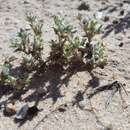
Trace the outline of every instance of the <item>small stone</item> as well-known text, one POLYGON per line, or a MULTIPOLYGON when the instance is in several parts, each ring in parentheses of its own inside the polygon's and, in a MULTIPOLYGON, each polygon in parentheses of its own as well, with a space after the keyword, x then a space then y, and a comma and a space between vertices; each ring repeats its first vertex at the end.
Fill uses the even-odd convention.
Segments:
POLYGON ((113 24, 118 24, 118 21, 117 20, 113 20, 113 24))
POLYGON ((119 3, 119 6, 122 7, 123 7, 123 3, 119 3))
POLYGON ((104 22, 108 22, 109 20, 109 16, 105 16, 103 20, 104 22))
POLYGON ((124 40, 123 39, 123 37, 121 36, 117 36, 116 39, 120 41, 124 40))
POLYGON ((103 1, 102 0, 101 4, 104 5, 107 3, 103 1))
POLYGON ((120 23, 121 22, 125 20, 123 18, 119 18, 120 23))
POLYGON ((124 10, 121 10, 120 13, 121 16, 124 15, 124 10))
POLYGON ((38 111, 39 113, 39 108, 38 110, 37 106, 34 105, 34 106, 28 108, 27 115, 28 116, 32 116, 37 115, 38 111))
POLYGON ((15 119, 20 120, 26 119, 24 118, 28 115, 27 114, 29 108, 27 104, 26 104, 19 109, 21 110, 18 110, 16 114, 15 119))
POLYGON ((122 41, 119 45, 119 47, 122 47, 124 44, 122 41))
POLYGON ((6 104, 6 101, 2 101, 1 103, 0 101, 0 109, 3 108, 5 108, 6 104))
POLYGON ((29 4, 29 2, 27 1, 22 2, 25 4, 29 4))
POLYGON ((102 130, 113 130, 113 128, 111 124, 105 127, 104 125, 104 128, 99 129, 102 130))
POLYGON ((108 12, 111 13, 117 10, 117 7, 112 7, 111 10, 110 8, 108 12))
POLYGON ((125 3, 130 4, 130 1, 128 0, 124 0, 123 3, 125 3))
POLYGON ((80 91, 79 90, 75 97, 75 100, 78 102, 82 101, 84 99, 83 95, 84 94, 80 91))
POLYGON ((16 109, 15 105, 11 103, 12 104, 8 104, 5 108, 3 112, 5 116, 11 116, 15 114, 16 113, 16 109))
POLYGON ((80 4, 78 8, 78 10, 81 10, 79 11, 84 10, 90 11, 90 7, 89 4, 87 4, 84 2, 80 4))
POLYGON ((9 6, 6 7, 9 9, 11 9, 11 7, 9 6))
POLYGON ((66 109, 61 107, 61 108, 58 109, 59 112, 65 112, 66 110, 66 109))

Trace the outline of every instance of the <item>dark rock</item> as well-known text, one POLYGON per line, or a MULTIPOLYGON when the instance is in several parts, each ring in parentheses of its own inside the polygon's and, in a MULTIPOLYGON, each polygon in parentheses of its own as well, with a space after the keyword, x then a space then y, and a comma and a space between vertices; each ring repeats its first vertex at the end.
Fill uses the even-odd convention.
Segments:
POLYGON ((117 20, 113 20, 113 24, 118 24, 119 22, 117 20))
POLYGON ((124 15, 124 10, 121 10, 120 13, 121 16, 124 15))
POLYGON ((25 4, 29 4, 29 2, 27 1, 22 2, 25 4))
POLYGON ((20 108, 21 109, 17 111, 15 119, 20 120, 22 120, 26 118, 27 114, 29 108, 27 104, 26 104, 20 108))
POLYGON ((104 5, 107 3, 103 1, 102 0, 101 4, 104 5))
POLYGON ((79 5, 78 10, 85 10, 90 11, 90 8, 89 4, 87 4, 84 2, 79 5))
POLYGON ((130 4, 130 0, 124 0, 123 3, 125 3, 130 4))
POLYGON ((122 41, 119 45, 119 47, 122 47, 124 44, 122 41))
POLYGON ((108 12, 111 13, 115 11, 117 11, 117 7, 113 6, 115 7, 110 8, 108 12))
POLYGON ((16 112, 16 108, 14 104, 11 103, 7 105, 3 111, 4 116, 11 116, 15 114, 16 112))
POLYGON ((3 115, 8 117, 12 116, 17 112, 11 109, 7 108, 3 110, 3 115))
POLYGON ((6 101, 2 101, 1 103, 0 101, 0 109, 3 108, 5 108, 6 104, 6 101))
POLYGON ((109 20, 109 16, 105 16, 103 19, 104 22, 108 22, 109 20))
POLYGON ((102 130, 113 130, 112 126, 110 125, 111 126, 106 126, 106 127, 99 129, 102 130))
POLYGON ((40 110, 36 107, 38 106, 32 106, 31 108, 30 106, 27 112, 27 116, 32 116, 36 115, 39 111, 40 110))
POLYGON ((66 109, 61 107, 61 108, 58 109, 59 112, 65 112, 66 110, 66 109))
POLYGON ((101 8, 98 10, 100 12, 108 9, 109 7, 110 6, 106 6, 101 8))
POLYGON ((84 94, 80 91, 79 90, 75 97, 76 101, 79 102, 83 100, 84 99, 83 95, 84 94))
POLYGON ((119 3, 119 6, 122 7, 123 7, 123 3, 119 3))
POLYGON ((116 39, 120 41, 124 40, 123 39, 123 37, 121 36, 117 36, 116 39))

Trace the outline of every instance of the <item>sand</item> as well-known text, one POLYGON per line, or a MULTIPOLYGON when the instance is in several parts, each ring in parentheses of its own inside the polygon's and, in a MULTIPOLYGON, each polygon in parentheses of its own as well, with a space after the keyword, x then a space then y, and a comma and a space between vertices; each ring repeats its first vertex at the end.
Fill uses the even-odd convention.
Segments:
MULTIPOLYGON (((9 56, 18 55, 13 53, 13 51, 10 47, 10 39, 12 39, 20 28, 29 26, 25 19, 25 15, 27 12, 31 12, 35 15, 37 15, 44 20, 44 25, 43 29, 44 35, 43 37, 45 42, 45 55, 47 55, 48 49, 48 42, 52 38, 54 38, 54 33, 51 27, 53 26, 53 16, 61 14, 67 18, 64 18, 78 28, 80 28, 77 24, 76 16, 80 13, 85 17, 89 17, 96 13, 101 12, 103 13, 103 17, 105 16, 109 16, 109 21, 105 22, 101 19, 102 20, 98 20, 103 24, 104 30, 103 36, 102 40, 106 43, 108 52, 108 63, 104 69, 97 68, 93 70, 94 78, 89 72, 85 71, 78 72, 70 77, 67 81, 60 86, 60 90, 56 87, 60 85, 59 84, 60 80, 64 75, 57 70, 56 72, 49 71, 41 78, 34 82, 33 87, 27 93, 32 93, 27 100, 28 104, 33 104, 35 97, 35 88, 42 88, 46 86, 50 86, 51 91, 50 95, 41 97, 38 107, 42 110, 33 118, 24 122, 19 127, 19 123, 14 123, 14 116, 10 117, 5 117, 2 112, 2 109, 0 112, 0 130, 67 130, 107 130, 102 128, 104 126, 112 126, 113 130, 130 130, 130 63, 130 5, 129 0, 123 2, 123 0, 80 0, 0 0, 0 55, 1 63, 5 56, 9 56), (78 91, 83 91, 90 81, 92 82, 94 86, 99 86, 107 84, 113 82, 113 75, 115 75, 115 79, 121 82, 126 84, 126 90, 129 92, 127 97, 123 90, 122 94, 125 101, 125 107, 123 107, 122 101, 118 92, 114 97, 112 101, 108 107, 109 108, 105 108, 105 103, 110 95, 110 91, 106 91, 98 94, 94 96, 91 100, 92 105, 95 109, 94 110, 95 113, 86 110, 91 108, 90 106, 90 102, 87 98, 87 92, 83 95, 83 99, 80 103, 83 109, 81 109, 76 105, 72 106, 70 102, 74 100, 74 98, 78 91), (65 111, 61 112, 58 110, 54 111, 57 107, 67 102, 67 107, 65 107, 65 111), (89 5, 89 9, 78 9, 79 5, 84 2, 89 5), (121 21, 117 25, 113 24, 113 20, 117 20, 121 18, 121 21), (122 16, 119 12, 124 9, 124 13, 122 16), (124 43, 122 47, 119 47, 120 43, 124 43), (42 119, 46 116, 45 120, 42 119)), ((0 92, 1 94, 1 101, 6 99, 12 94, 6 94, 9 92, 5 91, 4 93, 0 92)), ((17 110, 26 102, 17 100, 16 104, 17 110)))

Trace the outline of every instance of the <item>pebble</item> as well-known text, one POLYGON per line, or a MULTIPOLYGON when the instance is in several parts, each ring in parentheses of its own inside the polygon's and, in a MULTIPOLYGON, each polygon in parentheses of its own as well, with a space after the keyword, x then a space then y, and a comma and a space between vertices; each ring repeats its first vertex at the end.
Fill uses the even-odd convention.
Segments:
POLYGON ((119 6, 122 7, 123 7, 123 3, 119 3, 119 6))
POLYGON ((112 24, 113 23, 114 24, 118 24, 119 22, 117 20, 113 20, 112 24))
POLYGON ((87 4, 84 2, 80 4, 78 8, 78 10, 81 10, 79 11, 84 10, 90 11, 90 7, 89 4, 87 4))
POLYGON ((8 104, 5 108, 3 112, 5 116, 11 116, 15 114, 16 112, 16 108, 14 104, 10 103, 11 104, 8 104))
POLYGON ((105 16, 103 19, 104 22, 108 22, 109 20, 109 16, 105 16))
POLYGON ((25 4, 29 4, 29 2, 27 1, 22 2, 25 4))
POLYGON ((58 109, 59 112, 65 112, 66 110, 66 109, 61 107, 61 108, 58 109))
POLYGON ((124 40, 123 39, 123 37, 121 36, 117 36, 116 39, 120 41, 124 40))
POLYGON ((121 10, 120 12, 120 16, 123 16, 124 14, 124 10, 121 10))
POLYGON ((104 5, 107 3, 103 1, 102 0, 101 4, 104 5))
POLYGON ((130 1, 128 0, 124 0, 123 3, 125 3, 130 4, 130 1))
POLYGON ((124 44, 122 41, 119 45, 119 47, 122 47, 124 44))
POLYGON ((109 12, 110 13, 111 13, 117 10, 117 7, 113 7, 107 11, 109 12))
POLYGON ((27 112, 29 108, 27 104, 26 104, 20 108, 17 112, 15 118, 15 119, 20 120, 24 119, 27 115, 27 112))

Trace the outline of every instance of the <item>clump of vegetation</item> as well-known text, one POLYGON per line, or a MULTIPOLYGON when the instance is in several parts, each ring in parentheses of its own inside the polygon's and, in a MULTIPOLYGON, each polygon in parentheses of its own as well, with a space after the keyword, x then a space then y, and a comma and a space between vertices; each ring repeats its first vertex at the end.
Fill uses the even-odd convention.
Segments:
POLYGON ((20 52, 22 56, 22 66, 28 70, 35 70, 40 67, 40 66, 44 64, 42 57, 43 47, 42 30, 43 25, 43 21, 38 19, 37 17, 31 15, 27 15, 27 21, 29 22, 30 28, 31 29, 20 29, 20 30, 17 35, 17 38, 13 41, 11 46, 15 49, 15 52, 20 52))
POLYGON ((64 63, 75 63, 75 61, 80 63, 81 62, 87 65, 90 65, 92 69, 98 66, 99 67, 103 68, 107 61, 106 52, 105 47, 102 42, 96 41, 96 43, 94 43, 95 41, 93 40, 94 36, 100 33, 102 28, 102 26, 95 20, 97 19, 88 20, 84 20, 79 14, 78 18, 80 22, 80 24, 85 34, 84 36, 76 36, 75 32, 76 32, 75 28, 72 26, 66 23, 65 23, 64 19, 62 19, 56 16, 54 18, 55 25, 54 27, 54 31, 57 36, 57 40, 52 40, 51 43, 51 52, 50 57, 52 62, 59 64, 64 65, 64 63))
POLYGON ((11 63, 12 62, 11 59, 9 59, 5 60, 5 62, 1 65, 0 66, 1 73, 0 74, 0 85, 9 86, 14 88, 15 89, 21 89, 26 86, 29 85, 30 81, 30 80, 26 73, 25 73, 18 75, 14 75, 13 72, 13 67, 11 63))
POLYGON ((27 15, 27 20, 29 24, 30 29, 20 29, 20 30, 17 34, 17 36, 13 41, 11 45, 15 50, 15 52, 19 52, 22 56, 22 60, 21 64, 24 69, 24 70, 20 75, 16 75, 12 73, 12 67, 13 67, 10 60, 6 60, 2 66, 0 67, 2 67, 0 75, 0 83, 6 85, 12 86, 17 88, 21 88, 26 86, 28 85, 30 81, 30 77, 31 73, 40 71, 41 73, 41 69, 43 69, 48 66, 48 62, 52 65, 69 66, 73 64, 77 64, 82 65, 79 63, 84 63, 82 64, 86 66, 90 65, 92 69, 96 67, 101 67, 103 68, 107 61, 107 59, 105 51, 105 47, 102 42, 96 41, 95 44, 93 39, 95 35, 99 34, 101 31, 102 27, 95 19, 93 20, 85 20, 80 16, 78 16, 80 23, 85 35, 84 36, 80 35, 77 35, 77 32, 75 28, 64 20, 64 19, 57 16, 54 17, 54 26, 53 28, 56 35, 56 40, 51 40, 51 50, 49 58, 45 61, 43 58, 43 49, 44 51, 43 45, 44 41, 43 40, 42 33, 43 21, 36 17, 31 15, 27 15))
POLYGON ((18 80, 13 76, 11 74, 11 70, 12 66, 9 61, 5 61, 3 65, 1 65, 1 69, 0 80, 0 84, 14 86, 16 84, 16 80, 18 80))
POLYGON ((45 63, 42 57, 43 48, 42 29, 43 25, 43 21, 38 19, 38 17, 33 16, 30 14, 28 14, 26 20, 28 21, 30 28, 28 29, 19 29, 21 30, 17 33, 17 37, 14 39, 13 40, 11 46, 12 47, 14 48, 14 52, 19 52, 22 57, 22 59, 21 63, 23 70, 19 73, 21 74, 17 74, 13 72, 14 68, 13 64, 11 62, 10 58, 6 59, 3 65, 1 65, 0 82, 1 84, 6 86, 10 86, 16 89, 20 89, 25 87, 29 85, 30 83, 31 76, 33 75, 32 71, 37 71, 40 69, 44 69, 45 63))
POLYGON ((95 35, 100 34, 102 29, 102 25, 99 24, 96 19, 91 19, 87 20, 82 18, 80 14, 78 17, 78 18, 80 22, 81 28, 83 29, 84 33, 83 40, 84 38, 84 43, 82 48, 79 48, 79 49, 82 53, 84 62, 91 65, 92 68, 99 67, 103 68, 104 66, 107 62, 107 58, 105 45, 102 42, 98 41, 94 41, 93 39, 95 35))
POLYGON ((70 25, 64 21, 65 20, 57 16, 55 16, 54 19, 54 24, 55 24, 53 28, 55 33, 57 37, 57 39, 56 40, 52 40, 51 43, 51 49, 50 58, 51 62, 55 64, 59 64, 62 65, 67 63, 69 59, 72 55, 77 47, 79 43, 78 44, 78 39, 76 38, 74 38, 74 33, 76 32, 75 28, 71 25, 70 25))

